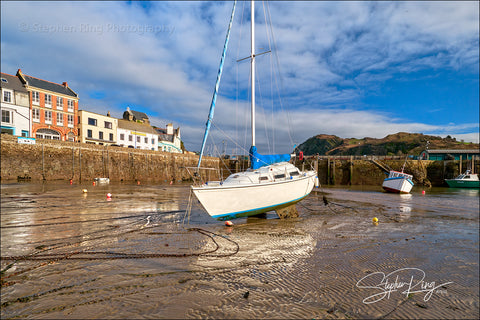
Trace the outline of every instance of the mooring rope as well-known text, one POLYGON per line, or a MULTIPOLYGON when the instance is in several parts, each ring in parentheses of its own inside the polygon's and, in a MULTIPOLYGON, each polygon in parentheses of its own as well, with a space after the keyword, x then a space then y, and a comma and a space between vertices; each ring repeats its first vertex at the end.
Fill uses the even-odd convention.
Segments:
MULTIPOLYGON (((58 225, 65 224, 85 223, 92 222, 96 222, 112 220, 116 220, 132 218, 136 218, 145 216, 145 212, 144 214, 138 215, 125 216, 108 218, 104 218, 88 220, 71 221, 57 222, 52 223, 32 224, 15 225, 5 226, 1 226, 0 229, 15 228, 37 227, 44 226, 58 225)), ((172 210, 174 211, 169 211, 161 212, 162 214, 171 213, 177 213, 184 212, 181 210, 172 210)), ((153 212, 146 212, 149 213, 155 213, 153 212)))
POLYGON ((200 228, 190 228, 186 231, 195 231, 206 236, 212 240, 215 245, 215 249, 208 250, 203 252, 187 253, 168 253, 138 254, 121 252, 99 251, 76 251, 64 253, 39 254, 15 256, 2 256, 0 260, 11 261, 20 261, 24 260, 35 261, 43 261, 47 260, 52 262, 62 260, 103 260, 126 259, 141 259, 167 257, 186 257, 199 256, 222 257, 226 257, 234 255, 239 252, 239 247, 238 243, 222 235, 200 228), (214 237, 220 237, 235 245, 235 250, 234 251, 221 254, 214 254, 220 247, 214 237), (81 254, 89 256, 87 257, 80 257, 81 254))

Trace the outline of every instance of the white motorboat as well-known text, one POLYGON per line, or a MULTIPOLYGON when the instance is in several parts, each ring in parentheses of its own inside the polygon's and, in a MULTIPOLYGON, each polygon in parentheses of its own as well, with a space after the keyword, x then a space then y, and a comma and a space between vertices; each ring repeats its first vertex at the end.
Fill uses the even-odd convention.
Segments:
POLYGON ((405 173, 391 170, 388 177, 384 179, 382 186, 385 191, 396 193, 409 193, 414 185, 413 181, 413 176, 405 173))
POLYGON ((110 179, 105 177, 101 178, 103 177, 97 177, 99 178, 94 178, 94 180, 96 183, 103 184, 108 184, 110 181, 110 179))

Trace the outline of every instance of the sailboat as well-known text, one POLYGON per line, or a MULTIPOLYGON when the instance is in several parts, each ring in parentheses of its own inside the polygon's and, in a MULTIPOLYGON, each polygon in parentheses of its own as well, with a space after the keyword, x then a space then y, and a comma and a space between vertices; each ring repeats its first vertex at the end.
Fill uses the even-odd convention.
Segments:
MULTIPOLYGON (((292 156, 291 154, 270 155, 261 155, 256 149, 255 124, 255 30, 254 14, 255 10, 254 1, 251 1, 251 52, 250 56, 251 80, 251 146, 249 152, 249 156, 251 164, 250 168, 245 171, 231 174, 225 181, 210 181, 197 186, 191 187, 194 194, 210 216, 219 220, 226 220, 257 215, 291 206, 309 195, 315 184, 316 174, 314 170, 302 171, 289 162, 292 156)), ((224 60, 228 45, 229 36, 235 10, 236 0, 233 7, 229 26, 226 37, 221 61, 206 127, 198 163, 197 171, 200 167, 205 145, 213 116, 218 88, 222 73, 224 60)))

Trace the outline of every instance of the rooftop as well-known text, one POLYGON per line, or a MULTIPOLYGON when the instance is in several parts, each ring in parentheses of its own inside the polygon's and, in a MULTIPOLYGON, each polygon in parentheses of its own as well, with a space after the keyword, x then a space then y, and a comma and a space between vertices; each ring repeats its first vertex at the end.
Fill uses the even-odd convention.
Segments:
POLYGON ((28 93, 27 89, 25 87, 17 76, 14 76, 9 74, 1 73, 1 87, 4 88, 14 90, 20 92, 28 93))
POLYGON ((431 154, 440 154, 447 153, 454 154, 458 153, 467 154, 480 154, 480 150, 478 149, 455 149, 433 150, 429 149, 431 150, 424 150, 427 152, 431 154))
POLYGON ((118 119, 118 128, 123 129, 135 131, 145 133, 155 134, 156 135, 157 133, 150 125, 121 119, 118 119))
POLYGON ((23 74, 19 68, 17 75, 25 80, 28 87, 32 87, 49 91, 76 98, 78 98, 78 96, 73 90, 69 88, 67 82, 62 83, 64 84, 59 84, 37 78, 23 74))

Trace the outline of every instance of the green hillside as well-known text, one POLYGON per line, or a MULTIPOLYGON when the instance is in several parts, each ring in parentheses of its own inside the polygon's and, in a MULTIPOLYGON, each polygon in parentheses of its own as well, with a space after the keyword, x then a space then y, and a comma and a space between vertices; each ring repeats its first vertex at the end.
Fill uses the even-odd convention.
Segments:
POLYGON ((366 137, 362 139, 350 138, 342 138, 332 135, 321 134, 310 138, 298 146, 298 150, 303 152, 306 155, 314 155, 318 153, 320 155, 419 155, 428 145, 429 149, 479 149, 479 144, 469 143, 465 143, 449 136, 444 138, 416 133, 408 133, 400 132, 398 133, 389 135, 380 139, 366 137))

